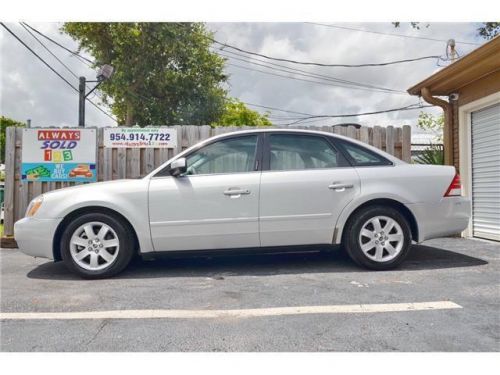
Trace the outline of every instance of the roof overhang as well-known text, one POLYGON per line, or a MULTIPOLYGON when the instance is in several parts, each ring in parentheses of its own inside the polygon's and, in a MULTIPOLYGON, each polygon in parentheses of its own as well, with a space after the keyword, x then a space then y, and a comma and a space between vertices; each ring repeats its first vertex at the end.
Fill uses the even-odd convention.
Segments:
POLYGON ((500 36, 498 36, 446 67, 417 84, 407 90, 409 94, 420 96, 422 88, 427 88, 432 95, 441 96, 447 96, 457 91, 461 88, 483 77, 500 70, 500 36))

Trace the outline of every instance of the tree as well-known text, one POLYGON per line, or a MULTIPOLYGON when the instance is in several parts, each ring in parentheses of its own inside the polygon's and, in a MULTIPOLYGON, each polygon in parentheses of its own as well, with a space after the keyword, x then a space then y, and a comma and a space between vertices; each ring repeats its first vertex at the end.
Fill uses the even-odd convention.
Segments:
POLYGON ((272 124, 268 118, 268 114, 263 115, 256 111, 249 109, 245 104, 240 101, 236 99, 227 99, 225 109, 219 121, 214 122, 213 125, 232 126, 271 126, 272 124))
MULTIPOLYGON (((500 33, 500 22, 482 22, 480 27, 476 29, 479 37, 480 36, 487 40, 493 39, 497 35, 500 33)), ((421 22, 410 22, 411 27, 416 28, 414 29, 420 30, 421 26, 421 22)), ((393 25, 397 28, 401 26, 401 22, 393 22, 393 25)), ((427 28, 431 25, 426 23, 425 28, 427 28)))
POLYGON ((224 109, 226 92, 221 85, 228 79, 223 70, 225 60, 209 50, 211 34, 199 23, 65 23, 61 30, 77 40, 81 49, 88 51, 95 59, 94 67, 104 64, 111 64, 115 70, 114 75, 100 86, 104 103, 108 104, 118 119, 119 124, 134 125, 208 124, 219 119, 224 109))
POLYGON ((417 126, 421 129, 432 132, 438 142, 442 142, 443 138, 444 119, 444 115, 435 116, 429 113, 421 112, 418 117, 417 126))
POLYGON ((26 125, 25 124, 7 117, 1 116, 0 119, 0 163, 4 164, 5 160, 5 155, 6 131, 7 127, 23 127, 26 125))

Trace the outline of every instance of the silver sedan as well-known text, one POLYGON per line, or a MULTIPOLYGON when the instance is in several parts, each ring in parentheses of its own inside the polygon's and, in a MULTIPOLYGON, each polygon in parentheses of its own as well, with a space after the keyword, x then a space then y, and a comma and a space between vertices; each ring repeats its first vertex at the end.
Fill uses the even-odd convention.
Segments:
POLYGON ((112 276, 125 269, 134 255, 153 256, 161 252, 174 252, 224 249, 229 251, 239 249, 249 250, 294 248, 301 245, 304 249, 327 245, 341 245, 357 264, 375 270, 383 270, 397 267, 408 254, 412 242, 458 233, 467 227, 471 211, 470 201, 462 196, 459 177, 451 166, 411 165, 364 143, 329 133, 301 130, 279 130, 261 129, 224 134, 204 141, 182 152, 142 179, 112 181, 78 186, 45 193, 31 201, 25 217, 15 223, 15 237, 21 250, 28 255, 63 261, 73 271, 86 278, 100 278, 112 276))

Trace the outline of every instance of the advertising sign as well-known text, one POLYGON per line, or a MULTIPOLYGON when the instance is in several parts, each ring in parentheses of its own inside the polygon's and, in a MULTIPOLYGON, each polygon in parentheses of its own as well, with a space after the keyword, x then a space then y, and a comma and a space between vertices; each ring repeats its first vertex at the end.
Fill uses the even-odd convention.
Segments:
POLYGON ((23 138, 21 176, 23 181, 58 181, 91 182, 96 181, 96 129, 63 129, 51 128, 39 129, 23 129, 23 138))
POLYGON ((104 138, 103 142, 105 147, 114 148, 175 148, 177 145, 177 134, 176 129, 157 127, 138 128, 140 127, 129 128, 116 127, 112 128, 104 128, 104 138))

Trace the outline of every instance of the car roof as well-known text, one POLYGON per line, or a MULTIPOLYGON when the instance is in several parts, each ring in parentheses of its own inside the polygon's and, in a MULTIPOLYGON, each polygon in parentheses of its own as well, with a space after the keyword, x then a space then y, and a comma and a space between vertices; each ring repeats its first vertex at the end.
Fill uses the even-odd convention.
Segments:
POLYGON ((256 129, 247 129, 237 130, 210 137, 205 141, 212 141, 216 139, 220 139, 237 135, 247 134, 270 133, 291 133, 304 134, 319 135, 341 139, 361 146, 369 149, 383 156, 396 164, 404 164, 403 161, 388 153, 387 153, 380 149, 366 143, 353 138, 330 132, 306 129, 274 128, 258 128, 256 129))

